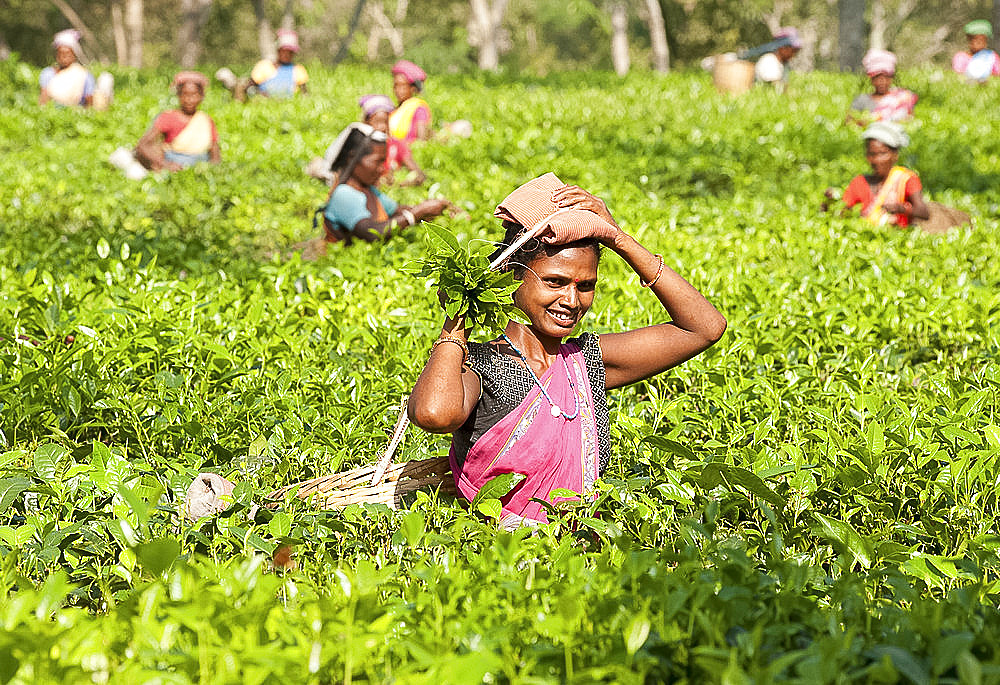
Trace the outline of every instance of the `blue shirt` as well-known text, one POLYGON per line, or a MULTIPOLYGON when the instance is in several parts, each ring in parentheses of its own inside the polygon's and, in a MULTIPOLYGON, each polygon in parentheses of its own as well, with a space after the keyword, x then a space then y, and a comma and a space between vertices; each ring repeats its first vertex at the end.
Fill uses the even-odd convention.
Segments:
MULTIPOLYGON (((347 231, 353 231, 357 223, 372 216, 367 206, 367 198, 365 193, 346 184, 338 185, 333 192, 324 211, 324 215, 327 220, 347 231)), ((398 204, 373 187, 372 190, 388 216, 392 216, 397 210, 398 204)))
POLYGON ((295 71, 295 64, 279 64, 273 77, 259 84, 259 89, 269 96, 274 97, 290 97, 296 92, 295 71))

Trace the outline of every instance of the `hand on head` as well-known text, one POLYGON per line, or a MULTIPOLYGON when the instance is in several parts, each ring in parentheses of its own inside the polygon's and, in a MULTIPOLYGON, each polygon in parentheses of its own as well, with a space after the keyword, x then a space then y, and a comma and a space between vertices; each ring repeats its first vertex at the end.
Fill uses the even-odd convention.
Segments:
POLYGON ((584 239, 594 239, 604 244, 612 244, 620 229, 602 199, 575 185, 565 185, 552 192, 552 200, 559 208, 539 235, 541 241, 552 244, 563 244, 584 239), (561 214, 562 210, 579 210, 594 213, 599 220, 580 220, 580 215, 561 214))

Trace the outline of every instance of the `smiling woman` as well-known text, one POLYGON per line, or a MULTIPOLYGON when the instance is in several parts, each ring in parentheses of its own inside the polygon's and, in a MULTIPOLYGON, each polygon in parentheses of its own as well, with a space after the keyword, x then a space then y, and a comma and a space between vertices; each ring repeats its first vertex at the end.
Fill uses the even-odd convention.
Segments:
POLYGON ((509 527, 546 521, 545 507, 537 500, 553 502, 552 491, 563 489, 586 494, 610 458, 609 416, 604 392, 654 376, 700 353, 721 338, 727 320, 694 288, 618 226, 603 201, 577 186, 564 185, 551 172, 522 186, 509 195, 494 212, 505 228, 504 245, 511 245, 528 229, 538 233, 502 263, 522 282, 513 297, 527 323, 510 322, 500 337, 487 343, 470 343, 464 320, 448 317, 409 399, 409 418, 427 431, 453 434, 450 458, 458 490, 470 501, 487 481, 507 472, 526 476, 503 500, 502 524, 509 527), (567 339, 593 304, 598 284, 598 269, 602 246, 624 258, 673 320, 632 331, 602 335, 587 333, 567 339))

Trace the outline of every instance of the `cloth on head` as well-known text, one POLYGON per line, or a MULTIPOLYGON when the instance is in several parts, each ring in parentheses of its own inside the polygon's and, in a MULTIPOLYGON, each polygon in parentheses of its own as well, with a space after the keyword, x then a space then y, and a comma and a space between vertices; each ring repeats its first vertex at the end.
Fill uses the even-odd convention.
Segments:
POLYGON ((79 41, 82 34, 75 29, 66 29, 55 34, 53 41, 53 48, 64 47, 70 47, 78 59, 82 59, 82 49, 79 41))
POLYGON ((398 60, 392 68, 392 75, 401 74, 411 83, 421 83, 427 79, 427 74, 418 66, 412 62, 407 60, 398 60))
POLYGON ((785 44, 797 49, 801 49, 802 45, 802 41, 796 28, 792 27, 782 27, 772 36, 776 39, 786 39, 787 43, 785 44))
POLYGON ((971 36, 976 35, 983 35, 989 38, 993 38, 993 31, 991 23, 989 21, 980 19, 968 22, 964 27, 964 33, 971 36))
POLYGON ((340 132, 335 140, 327 149, 324 155, 324 161, 328 169, 331 168, 336 161, 344 147, 352 131, 356 130, 362 133, 364 136, 377 143, 386 143, 387 137, 385 133, 376 130, 368 124, 357 122, 353 122, 340 132))
POLYGON ((277 49, 288 49, 297 53, 300 49, 298 37, 296 32, 292 30, 282 29, 277 31, 277 49))
POLYGON ((175 90, 180 88, 187 83, 192 83, 200 87, 203 93, 208 89, 208 78, 199 72, 195 71, 181 71, 175 75, 172 86, 175 90))
POLYGON ((358 101, 365 119, 378 112, 382 111, 390 113, 396 108, 391 99, 387 96, 379 94, 369 94, 361 97, 358 101))
POLYGON ((868 76, 874 76, 880 73, 895 75, 897 60, 897 56, 888 50, 872 49, 865 54, 862 64, 868 76))
POLYGON ((902 126, 894 122, 878 121, 869 125, 861 135, 864 140, 876 140, 883 143, 891 148, 898 149, 905 147, 910 143, 909 138, 902 126))
POLYGON ((538 226, 542 227, 538 236, 544 243, 563 244, 586 238, 609 238, 618 233, 617 229, 604 219, 592 211, 572 208, 562 208, 552 199, 553 193, 566 186, 553 173, 549 172, 521 186, 510 193, 497 207, 493 215, 501 219, 516 222, 528 230, 538 226))
POLYGON ((235 487, 233 483, 215 473, 199 473, 188 489, 183 510, 185 519, 190 522, 194 522, 204 516, 211 516, 227 508, 231 502, 232 493, 235 487))

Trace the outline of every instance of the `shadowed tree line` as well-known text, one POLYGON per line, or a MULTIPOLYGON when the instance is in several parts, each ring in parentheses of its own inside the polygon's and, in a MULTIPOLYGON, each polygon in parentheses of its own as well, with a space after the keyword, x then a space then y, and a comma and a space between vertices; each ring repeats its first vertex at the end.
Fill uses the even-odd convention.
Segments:
POLYGON ((903 66, 942 63, 964 43, 961 26, 973 18, 988 18, 1000 26, 1000 1, 944 0, 662 0, 9 0, 0 7, 0 54, 18 53, 24 61, 40 65, 51 61, 50 38, 56 31, 73 26, 82 32, 84 50, 90 60, 136 67, 169 62, 183 65, 251 63, 261 56, 272 56, 274 31, 281 27, 299 30, 305 60, 383 63, 404 55, 433 71, 506 70, 542 73, 567 69, 613 69, 622 74, 633 68, 663 70, 695 64, 704 56, 766 42, 779 26, 797 26, 806 44, 792 65, 799 69, 859 69, 861 56, 869 46, 897 51, 903 66))

